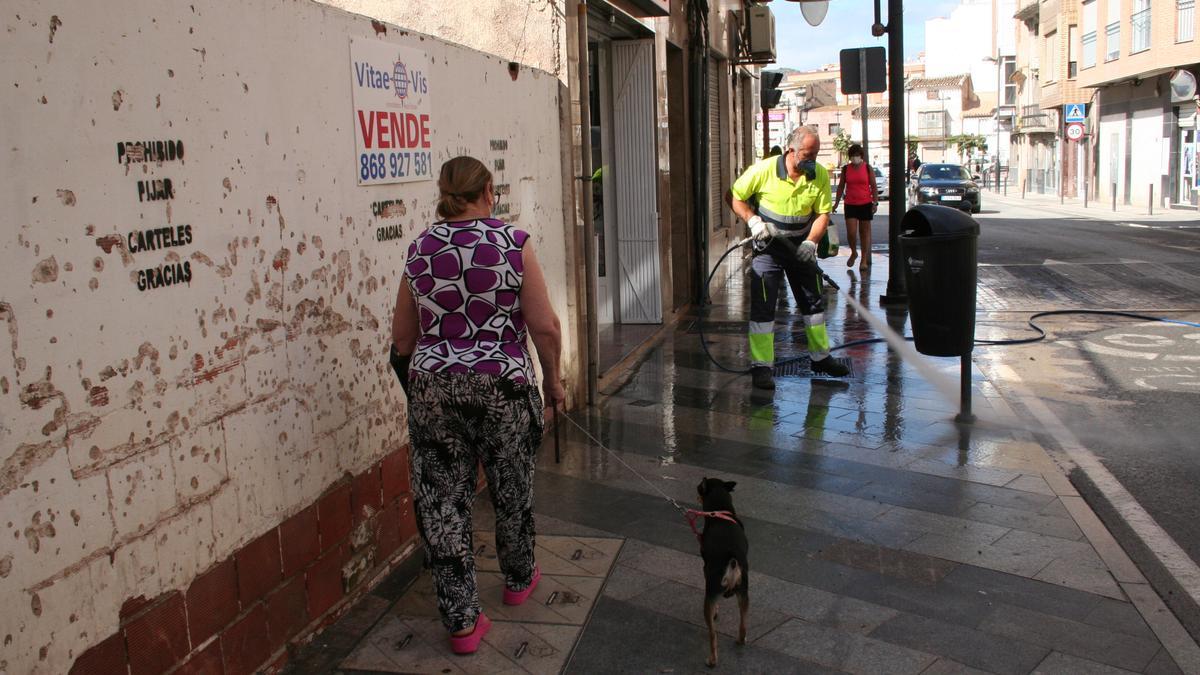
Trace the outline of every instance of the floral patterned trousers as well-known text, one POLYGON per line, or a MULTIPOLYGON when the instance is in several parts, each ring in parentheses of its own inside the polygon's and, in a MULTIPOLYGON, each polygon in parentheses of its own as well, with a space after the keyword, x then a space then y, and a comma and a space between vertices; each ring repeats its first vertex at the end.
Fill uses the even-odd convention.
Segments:
POLYGON ((535 457, 544 425, 541 399, 537 386, 479 373, 415 373, 411 375, 409 406, 411 480, 418 525, 437 594, 442 623, 452 632, 472 626, 480 612, 472 538, 472 510, 478 465, 482 463, 496 515, 495 532, 499 562, 508 589, 523 590, 531 582, 534 566, 534 527, 532 509, 532 486, 535 457))

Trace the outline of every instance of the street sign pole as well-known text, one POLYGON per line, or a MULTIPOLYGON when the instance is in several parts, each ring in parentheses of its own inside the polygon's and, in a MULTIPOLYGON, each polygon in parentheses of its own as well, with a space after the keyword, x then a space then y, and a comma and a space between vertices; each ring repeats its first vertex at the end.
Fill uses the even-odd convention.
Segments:
MULTIPOLYGON (((868 160, 869 156, 868 147, 868 114, 867 59, 867 52, 865 48, 858 49, 859 65, 859 78, 861 85, 861 102, 862 138, 863 155, 864 163, 869 164, 868 160)), ((871 242, 866 242, 869 248, 871 242)), ((872 180, 874 176, 869 176, 872 180)))
POLYGON ((762 155, 765 159, 770 151, 769 132, 770 134, 769 123, 769 109, 763 106, 761 114, 763 133, 763 150, 762 155))
POLYGON ((906 197, 905 176, 907 164, 904 98, 901 94, 904 90, 903 0, 888 0, 888 74, 890 91, 889 102, 889 219, 889 275, 886 292, 879 300, 881 305, 907 305, 907 295, 904 281, 899 239, 902 218, 906 210, 906 197))

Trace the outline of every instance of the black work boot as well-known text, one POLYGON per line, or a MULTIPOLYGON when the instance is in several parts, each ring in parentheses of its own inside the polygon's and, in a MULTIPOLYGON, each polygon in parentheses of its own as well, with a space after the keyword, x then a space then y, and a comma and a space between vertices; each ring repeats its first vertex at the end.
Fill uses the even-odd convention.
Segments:
POLYGON ((833 377, 844 377, 848 375, 850 371, 848 367, 840 361, 830 356, 826 356, 824 359, 812 361, 811 366, 812 371, 816 374, 825 375, 833 377))
POLYGON ((773 378, 772 368, 767 366, 754 366, 751 370, 752 379, 754 388, 758 389, 771 390, 775 389, 775 384, 773 378))

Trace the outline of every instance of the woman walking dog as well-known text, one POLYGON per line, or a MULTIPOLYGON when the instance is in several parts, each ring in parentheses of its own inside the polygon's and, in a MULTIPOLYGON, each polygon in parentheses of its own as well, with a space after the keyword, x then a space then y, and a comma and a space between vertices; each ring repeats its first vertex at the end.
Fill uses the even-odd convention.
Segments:
POLYGON ((419 529, 438 598, 439 611, 455 653, 474 653, 492 624, 480 609, 472 544, 472 511, 477 463, 482 463, 496 514, 495 534, 500 565, 505 581, 504 604, 519 605, 532 593, 541 576, 534 559, 532 493, 535 453, 544 426, 543 405, 557 407, 565 398, 559 367, 561 332, 529 234, 490 216, 496 199, 491 174, 481 161, 462 155, 443 164, 439 178, 438 221, 429 226, 410 246, 392 323, 392 364, 408 395, 412 487, 419 529), (533 337, 544 379, 540 396, 526 337, 533 337))

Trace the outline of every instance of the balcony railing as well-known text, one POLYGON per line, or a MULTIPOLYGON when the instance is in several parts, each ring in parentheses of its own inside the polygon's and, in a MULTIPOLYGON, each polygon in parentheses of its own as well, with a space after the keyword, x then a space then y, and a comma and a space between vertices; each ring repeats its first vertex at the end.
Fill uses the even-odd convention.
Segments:
POLYGON ((1022 133, 1045 132, 1050 132, 1054 131, 1051 124, 1050 117, 1047 113, 1034 106, 1036 112, 1030 113, 1027 111, 1023 111, 1022 115, 1018 118, 1017 131, 1022 133))
POLYGON ((1109 24, 1106 28, 1106 42, 1105 61, 1108 62, 1119 59, 1120 53, 1120 22, 1116 22, 1109 24))
POLYGON ((1135 54, 1149 49, 1151 36, 1150 8, 1148 7, 1131 15, 1131 44, 1130 53, 1135 54))
POLYGON ((918 128, 918 137, 922 139, 944 139, 947 135, 947 124, 921 124, 918 128))
POLYGON ((1183 42, 1191 41, 1194 37, 1194 29, 1195 17, 1194 12, 1195 4, 1195 0, 1177 0, 1177 33, 1176 42, 1183 42))
POLYGON ((949 130, 948 117, 946 111, 936 110, 928 111, 923 111, 918 114, 918 138, 945 138, 948 134, 949 130))

